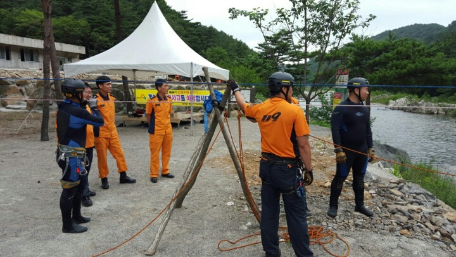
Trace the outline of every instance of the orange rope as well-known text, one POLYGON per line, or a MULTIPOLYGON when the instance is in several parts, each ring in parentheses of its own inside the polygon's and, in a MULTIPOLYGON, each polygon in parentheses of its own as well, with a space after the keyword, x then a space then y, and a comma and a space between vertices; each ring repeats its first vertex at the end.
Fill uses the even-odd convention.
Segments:
MULTIPOLYGON (((350 247, 348 243, 340 237, 337 233, 329 231, 324 231, 322 227, 316 226, 308 226, 308 232, 310 240, 310 245, 317 245, 315 244, 321 245, 326 252, 332 256, 339 257, 345 257, 349 256, 350 251, 350 247), (336 238, 340 240, 347 246, 347 252, 343 255, 337 255, 331 252, 325 245, 326 245, 334 241, 336 238)), ((219 251, 231 251, 237 249, 244 248, 253 245, 260 244, 262 241, 258 241, 230 248, 221 248, 221 244, 225 242, 230 243, 228 244, 234 245, 241 241, 255 236, 260 236, 260 232, 255 234, 252 234, 241 238, 235 241, 231 241, 224 239, 219 242, 218 247, 219 251)), ((278 243, 289 242, 290 240, 288 232, 284 232, 278 237, 283 238, 278 243)))
MULTIPOLYGON (((308 226, 308 232, 310 240, 310 244, 313 245, 318 244, 322 246, 325 251, 332 256, 339 257, 347 257, 350 252, 350 248, 349 244, 338 235, 334 232, 328 231, 323 231, 323 228, 318 226, 308 226), (336 255, 331 252, 325 245, 330 243, 337 238, 343 242, 344 242, 347 247, 347 251, 345 255, 336 255)), ((259 209, 254 199, 248 186, 247 181, 245 174, 242 145, 241 120, 242 115, 240 111, 238 111, 238 117, 239 143, 239 152, 235 149, 237 155, 240 161, 248 196, 250 200, 254 203, 257 209, 259 209)), ((261 241, 258 241, 230 248, 221 248, 221 244, 224 242, 234 245, 243 240, 256 236, 260 235, 259 233, 255 233, 241 238, 235 241, 230 241, 226 239, 220 240, 218 244, 218 249, 221 251, 229 251, 242 248, 261 243, 261 241)), ((287 230, 287 227, 279 227, 279 230, 284 232, 279 236, 283 239, 278 242, 289 242, 290 240, 287 230)), ((228 129, 230 133, 232 142, 234 146, 235 146, 230 127, 228 122, 226 122, 228 129)), ((259 223, 261 219, 259 213, 253 213, 257 219, 259 223)))
MULTIPOLYGON (((406 167, 420 170, 434 173, 443 175, 452 176, 456 176, 456 174, 447 173, 433 170, 422 168, 406 164, 400 163, 398 162, 385 159, 375 156, 372 158, 376 159, 402 166, 406 167)), ((310 135, 309 136, 329 144, 333 145, 337 147, 340 147, 349 151, 363 155, 371 157, 371 156, 365 153, 357 151, 354 150, 340 145, 335 144, 329 141, 310 135)))
MULTIPOLYGON (((109 249, 101 253, 92 256, 95 257, 100 256, 112 251, 122 246, 127 243, 133 239, 141 233, 160 217, 165 211, 173 203, 186 187, 190 182, 193 178, 195 176, 199 173, 195 172, 190 178, 188 181, 181 189, 172 199, 158 215, 144 227, 136 233, 131 237, 125 241, 112 248, 109 249)), ((200 164, 199 164, 197 169, 200 169, 205 160, 209 153, 212 149, 219 135, 223 128, 223 125, 219 130, 215 138, 212 143, 203 159, 200 164)))

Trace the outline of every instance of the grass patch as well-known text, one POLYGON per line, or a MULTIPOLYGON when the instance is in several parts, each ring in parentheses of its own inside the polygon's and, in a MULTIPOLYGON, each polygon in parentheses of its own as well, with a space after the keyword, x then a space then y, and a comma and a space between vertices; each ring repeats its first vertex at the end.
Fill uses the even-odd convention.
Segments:
POLYGON ((390 100, 392 100, 394 101, 398 99, 410 96, 410 95, 405 93, 391 94, 383 92, 382 94, 373 94, 371 97, 371 102, 381 104, 388 105, 390 100))
POLYGON ((331 126, 329 122, 321 120, 312 120, 311 118, 310 125, 318 125, 318 126, 330 128, 331 126))
MULTIPOLYGON (((422 170, 400 166, 395 165, 392 174, 393 174, 406 180, 412 182, 419 184, 420 186, 433 194, 439 199, 447 204, 453 208, 456 208, 456 184, 451 177, 444 176, 434 173, 422 170)), ((410 164, 416 167, 424 169, 431 170, 439 171, 440 170, 433 168, 432 163, 424 163, 410 164)))

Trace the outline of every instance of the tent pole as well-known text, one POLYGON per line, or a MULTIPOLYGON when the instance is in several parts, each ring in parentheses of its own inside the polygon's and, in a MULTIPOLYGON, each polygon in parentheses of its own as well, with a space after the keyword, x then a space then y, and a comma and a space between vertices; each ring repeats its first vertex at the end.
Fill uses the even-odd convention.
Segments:
POLYGON ((191 62, 190 65, 190 70, 191 86, 191 102, 190 100, 191 106, 191 114, 190 118, 191 128, 191 136, 193 136, 193 62, 191 62))
POLYGON ((134 82, 133 80, 134 84, 134 100, 135 98, 134 103, 134 107, 135 111, 137 109, 136 94, 136 69, 133 69, 133 73, 134 77, 133 76, 134 82))

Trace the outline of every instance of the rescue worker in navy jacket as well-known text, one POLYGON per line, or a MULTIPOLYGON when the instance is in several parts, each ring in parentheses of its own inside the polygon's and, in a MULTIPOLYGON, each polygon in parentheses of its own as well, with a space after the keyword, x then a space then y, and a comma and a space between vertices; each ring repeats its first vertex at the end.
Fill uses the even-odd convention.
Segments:
POLYGON ((373 216, 373 213, 364 206, 364 178, 367 168, 368 161, 375 162, 375 152, 373 148, 373 143, 370 122, 370 111, 362 102, 367 99, 369 94, 368 90, 369 82, 364 78, 354 78, 348 81, 347 88, 349 92, 349 96, 346 100, 342 102, 333 110, 331 118, 331 128, 333 141, 336 147, 335 149, 337 166, 335 175, 331 183, 330 204, 327 214, 331 217, 336 217, 338 208, 338 199, 341 193, 344 182, 348 175, 350 168, 353 172, 353 188, 355 196, 355 211, 359 212, 367 216, 373 216), (370 157, 348 150, 351 149, 365 154, 369 153, 370 157))
POLYGON ((310 131, 303 111, 299 106, 290 104, 293 89, 294 79, 291 74, 283 72, 276 72, 269 77, 268 86, 272 98, 260 104, 246 103, 240 92, 239 87, 233 79, 227 82, 232 90, 240 109, 244 111, 247 118, 258 123, 260 129, 262 155, 260 163, 260 176, 262 180, 261 197, 262 212, 261 217, 261 236, 263 248, 267 256, 280 256, 278 231, 280 210, 280 194, 282 196, 291 243, 295 253, 298 257, 307 256, 313 256, 309 243, 308 227, 306 217, 306 202, 305 191, 302 186, 301 161, 304 165, 304 170, 310 185, 313 179, 312 169, 311 150, 308 138, 310 131))
POLYGON ((86 129, 87 123, 96 127, 102 126, 104 122, 103 118, 97 108, 97 99, 90 99, 87 104, 91 108, 92 114, 80 106, 85 100, 83 97, 83 92, 85 85, 81 80, 75 79, 66 79, 61 86, 61 91, 66 96, 66 100, 59 104, 56 116, 56 123, 58 146, 56 156, 56 160, 62 171, 61 185, 63 189, 60 200, 60 206, 63 224, 62 231, 65 233, 81 233, 87 231, 87 228, 78 224, 90 222, 90 218, 83 217, 81 214, 81 204, 82 192, 84 188, 84 180, 80 177, 88 174, 85 168, 87 164, 85 147, 86 141, 86 129))

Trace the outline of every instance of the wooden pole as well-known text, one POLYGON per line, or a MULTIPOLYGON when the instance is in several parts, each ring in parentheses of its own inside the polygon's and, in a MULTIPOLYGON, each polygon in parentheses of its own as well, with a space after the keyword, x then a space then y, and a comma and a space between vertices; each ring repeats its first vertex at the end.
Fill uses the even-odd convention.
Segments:
MULTIPOLYGON (((241 186, 245 197, 259 222, 260 213, 252 198, 249 195, 244 176, 239 160, 234 147, 230 139, 227 128, 224 125, 223 117, 220 110, 214 105, 215 116, 212 121, 208 132, 205 137, 203 142, 197 153, 198 157, 192 158, 184 174, 184 180, 175 192, 173 198, 181 191, 182 191, 177 198, 168 208, 164 215, 154 240, 145 253, 147 255, 153 255, 155 254, 164 231, 175 208, 180 208, 186 196, 193 186, 196 181, 196 179, 201 167, 200 163, 202 162, 207 153, 207 151, 218 123, 222 129, 222 132, 241 183, 241 186)), ((206 77, 206 79, 209 83, 209 89, 212 100, 216 100, 212 84, 211 85, 207 67, 203 67, 206 77)), ((225 107, 231 92, 230 88, 227 87, 220 105, 225 107)))
MULTIPOLYGON (((228 132, 228 130, 224 124, 223 118, 218 108, 214 108, 215 114, 221 128, 222 128, 222 132, 229 151, 231 157, 241 183, 240 182, 245 197, 249 204, 253 212, 257 218, 259 223, 260 213, 256 205, 249 195, 248 190, 246 184, 247 184, 240 164, 240 160, 239 160, 234 147, 230 139, 228 132)), ((215 100, 215 97, 212 84, 209 84, 209 89, 212 99, 215 100)), ((207 79, 209 75, 207 67, 202 67, 207 79)), ((224 92, 231 91, 231 90, 228 86, 224 92)))
MULTIPOLYGON (((196 158, 192 158, 184 174, 184 180, 175 192, 173 198, 182 190, 181 194, 177 198, 168 208, 164 214, 163 218, 153 242, 145 253, 147 255, 155 255, 157 248, 165 229, 174 209, 182 206, 183 201, 188 193, 191 189, 196 181, 196 179, 201 167, 200 164, 203 160, 206 155, 213 136, 215 132, 217 125, 218 121, 214 118, 211 123, 208 132, 205 136, 202 145, 202 147, 198 147, 198 153, 196 153, 197 157, 196 158)), ((220 104, 221 106, 225 106, 228 99, 229 99, 230 93, 229 91, 225 91, 225 93, 220 104)))

